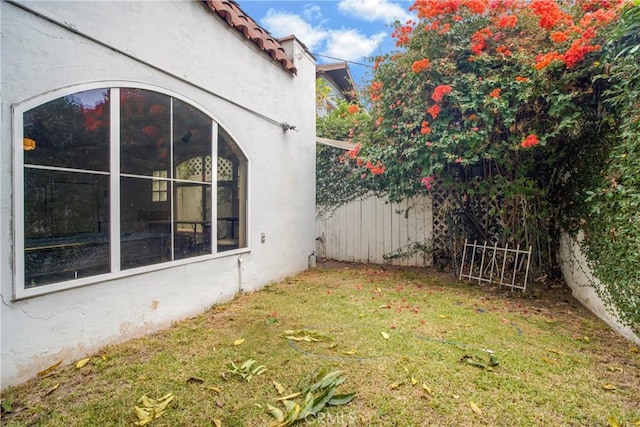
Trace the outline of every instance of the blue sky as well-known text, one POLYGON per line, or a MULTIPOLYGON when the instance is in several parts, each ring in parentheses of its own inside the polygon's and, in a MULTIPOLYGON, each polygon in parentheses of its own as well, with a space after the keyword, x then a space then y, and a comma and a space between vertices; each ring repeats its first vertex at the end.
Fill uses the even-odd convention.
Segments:
POLYGON ((357 87, 361 88, 371 75, 371 68, 357 64, 373 65, 369 58, 393 51, 395 47, 391 34, 393 30, 393 23, 396 19, 403 23, 412 17, 408 9, 413 3, 407 0, 292 0, 285 1, 252 0, 236 0, 241 8, 252 18, 277 38, 293 34, 306 45, 319 64, 343 61, 350 61, 349 66, 357 87))

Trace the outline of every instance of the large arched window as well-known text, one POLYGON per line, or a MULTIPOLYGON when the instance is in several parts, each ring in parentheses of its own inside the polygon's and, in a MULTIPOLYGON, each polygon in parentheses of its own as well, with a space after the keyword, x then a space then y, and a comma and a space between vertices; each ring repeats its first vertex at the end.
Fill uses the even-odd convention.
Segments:
POLYGON ((135 88, 101 88, 67 95, 17 113, 16 118, 22 131, 16 153, 16 210, 16 297, 22 297, 93 282, 134 269, 145 268, 235 250, 246 247, 246 186, 247 160, 237 145, 208 115, 181 99, 151 90, 135 88))

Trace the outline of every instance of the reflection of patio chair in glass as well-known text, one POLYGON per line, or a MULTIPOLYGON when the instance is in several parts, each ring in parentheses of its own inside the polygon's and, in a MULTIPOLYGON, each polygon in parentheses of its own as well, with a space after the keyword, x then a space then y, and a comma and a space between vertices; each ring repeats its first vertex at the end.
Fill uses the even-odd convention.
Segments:
POLYGON ((217 225, 217 245, 218 251, 223 251, 238 248, 239 242, 234 231, 234 227, 236 227, 237 219, 235 218, 218 218, 217 225))
POLYGON ((196 249, 196 244, 191 233, 184 233, 180 232, 175 234, 175 248, 176 258, 181 258, 182 256, 189 255, 194 253, 196 249))

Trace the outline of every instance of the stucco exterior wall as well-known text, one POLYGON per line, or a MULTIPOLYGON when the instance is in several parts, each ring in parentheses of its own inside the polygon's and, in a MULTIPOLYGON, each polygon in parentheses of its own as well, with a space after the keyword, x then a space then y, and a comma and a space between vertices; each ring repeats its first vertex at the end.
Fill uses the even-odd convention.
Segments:
POLYGON ((578 234, 577 240, 565 233, 561 239, 559 253, 560 264, 564 279, 567 284, 572 290, 572 295, 593 313, 604 321, 615 331, 629 340, 640 345, 640 338, 630 328, 619 321, 615 313, 613 313, 604 304, 597 294, 594 286, 601 286, 600 282, 594 277, 589 267, 585 256, 579 246, 583 236, 578 234))
POLYGON ((200 313, 212 305, 232 298, 239 291, 250 291, 308 268, 309 254, 315 250, 315 61, 294 38, 286 47, 298 69, 295 77, 197 1, 123 2, 21 2, 37 14, 5 1, 1 2, 1 95, 0 198, 1 388, 21 382, 60 359, 67 364, 106 345, 161 329, 180 319, 200 313), (240 146, 248 158, 248 248, 186 264, 20 300, 14 299, 13 244, 13 152, 23 144, 12 140, 12 107, 48 92, 69 88, 71 94, 78 85, 117 86, 119 82, 141 84, 178 94, 206 111, 240 146), (296 126, 297 131, 286 131, 260 115, 296 126), (46 20, 36 14, 67 24, 73 32, 46 20), (246 107, 240 108, 224 98, 246 107))

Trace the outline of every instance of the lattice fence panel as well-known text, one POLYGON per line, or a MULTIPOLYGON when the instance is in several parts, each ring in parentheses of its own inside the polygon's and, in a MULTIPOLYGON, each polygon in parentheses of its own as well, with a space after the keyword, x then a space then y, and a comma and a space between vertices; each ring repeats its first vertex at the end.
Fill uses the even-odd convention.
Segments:
MULTIPOLYGON (((465 205, 465 213, 443 187, 442 180, 438 178, 434 183, 432 192, 433 204, 433 243, 434 255, 437 264, 439 259, 452 260, 452 267, 457 268, 457 260, 462 252, 465 237, 473 236, 491 241, 499 241, 501 236, 499 220, 496 216, 499 200, 492 200, 487 197, 466 198, 464 201, 465 205), (477 221, 479 226, 486 233, 480 237, 470 224, 468 216, 472 216, 477 221)), ((472 181, 467 184, 473 186, 479 185, 480 181, 472 181)))
POLYGON ((443 188, 441 178, 436 178, 432 188, 433 212, 433 246, 434 252, 442 252, 450 255, 450 244, 448 218, 453 207, 453 205, 447 192, 443 188))
POLYGON ((217 165, 218 169, 217 175, 218 177, 218 181, 233 181, 233 164, 231 161, 221 157, 218 157, 217 165))

